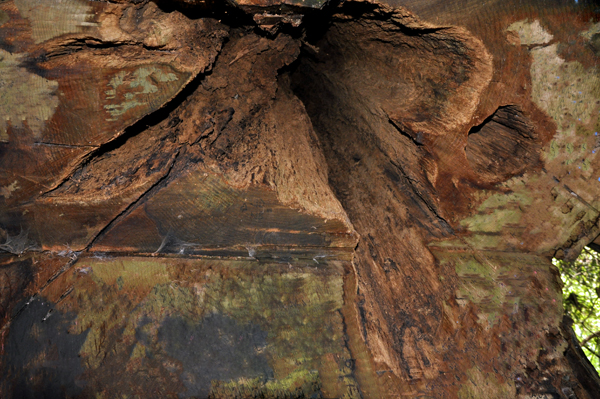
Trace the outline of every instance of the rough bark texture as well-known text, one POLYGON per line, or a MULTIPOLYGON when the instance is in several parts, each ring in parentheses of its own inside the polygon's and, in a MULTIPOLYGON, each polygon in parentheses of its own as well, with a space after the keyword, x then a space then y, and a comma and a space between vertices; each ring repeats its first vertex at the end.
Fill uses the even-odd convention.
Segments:
POLYGON ((0 0, 0 396, 10 398, 214 397, 331 398, 600 398, 600 380, 582 352, 562 311, 560 278, 550 258, 573 258, 600 234, 600 118, 600 79, 596 65, 600 51, 600 11, 593 2, 392 0, 329 2, 318 0, 152 1, 0 0))

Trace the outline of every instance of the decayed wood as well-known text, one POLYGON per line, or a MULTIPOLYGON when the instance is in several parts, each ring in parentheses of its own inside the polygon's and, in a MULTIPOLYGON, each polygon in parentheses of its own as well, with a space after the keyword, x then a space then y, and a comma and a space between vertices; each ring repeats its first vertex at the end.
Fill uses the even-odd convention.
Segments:
POLYGON ((11 0, 0 3, 0 314, 1 397, 265 397, 596 398, 600 389, 600 380, 586 360, 562 314, 560 279, 550 260, 553 256, 571 258, 599 235, 600 169, 597 158, 600 105, 597 70, 599 14, 592 4, 547 4, 541 1, 470 1, 395 0, 333 2, 258 0, 227 3, 189 0, 165 1, 11 0))

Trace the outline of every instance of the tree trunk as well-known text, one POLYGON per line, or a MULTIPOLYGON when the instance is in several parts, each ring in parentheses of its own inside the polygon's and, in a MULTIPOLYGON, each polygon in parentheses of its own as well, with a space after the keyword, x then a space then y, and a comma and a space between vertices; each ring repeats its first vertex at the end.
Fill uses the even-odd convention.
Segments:
POLYGON ((600 234, 600 80, 596 66, 600 52, 600 11, 592 1, 506 0, 418 0, 337 1, 313 0, 158 1, 141 0, 8 0, 0 2, 0 344, 0 397, 111 398, 115 397, 428 398, 600 398, 600 379, 583 354, 563 313, 560 278, 551 257, 572 259, 600 234))

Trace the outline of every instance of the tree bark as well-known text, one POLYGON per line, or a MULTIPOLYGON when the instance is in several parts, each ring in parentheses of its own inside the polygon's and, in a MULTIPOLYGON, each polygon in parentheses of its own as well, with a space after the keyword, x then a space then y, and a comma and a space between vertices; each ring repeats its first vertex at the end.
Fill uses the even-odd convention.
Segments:
POLYGON ((0 358, 1 397, 110 397, 535 398, 600 398, 600 378, 584 355, 563 313, 560 278, 551 257, 573 259, 600 235, 600 138, 600 81, 596 64, 600 53, 600 11, 593 2, 400 0, 354 1, 295 0, 169 1, 13 0, 0 2, 0 358))

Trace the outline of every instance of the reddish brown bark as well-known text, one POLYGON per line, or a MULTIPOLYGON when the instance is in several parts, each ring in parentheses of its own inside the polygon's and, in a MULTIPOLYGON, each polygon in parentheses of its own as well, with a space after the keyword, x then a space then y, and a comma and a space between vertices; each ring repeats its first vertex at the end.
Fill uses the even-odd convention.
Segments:
POLYGON ((551 4, 536 0, 502 2, 381 0, 377 2, 266 1, 204 2, 10 0, 0 4, 0 250, 2 397, 116 397, 246 397, 597 398, 600 381, 579 348, 562 310, 560 279, 550 260, 553 256, 571 258, 599 235, 600 165, 596 159, 600 88, 596 67, 600 26, 593 3, 551 4))

